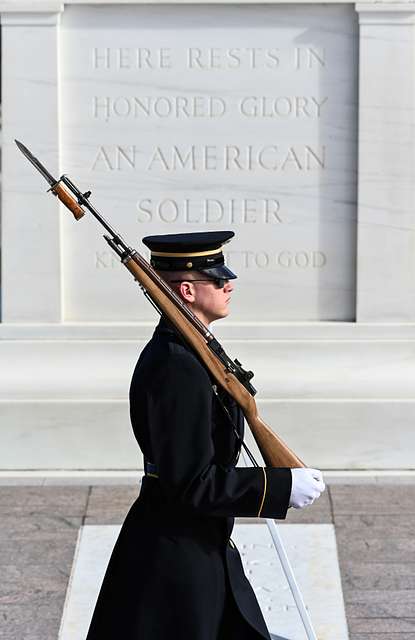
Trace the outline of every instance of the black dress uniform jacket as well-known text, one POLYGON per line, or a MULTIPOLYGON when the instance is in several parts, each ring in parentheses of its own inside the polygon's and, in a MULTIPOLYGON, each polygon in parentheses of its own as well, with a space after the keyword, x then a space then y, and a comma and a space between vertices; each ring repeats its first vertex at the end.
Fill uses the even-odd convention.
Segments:
MULTIPOLYGON (((163 317, 151 339, 142 352, 135 369, 130 390, 130 408, 133 431, 145 458, 156 466, 156 473, 144 476, 140 493, 127 515, 112 553, 101 588, 86 640, 237 640, 270 638, 254 592, 244 573, 239 553, 230 538, 235 516, 285 518, 291 490, 291 471, 285 468, 235 467, 240 449, 240 444, 228 416, 212 387, 213 380, 198 359, 163 317)), ((241 437, 244 429, 242 411, 228 395, 222 392, 222 398, 241 437)))

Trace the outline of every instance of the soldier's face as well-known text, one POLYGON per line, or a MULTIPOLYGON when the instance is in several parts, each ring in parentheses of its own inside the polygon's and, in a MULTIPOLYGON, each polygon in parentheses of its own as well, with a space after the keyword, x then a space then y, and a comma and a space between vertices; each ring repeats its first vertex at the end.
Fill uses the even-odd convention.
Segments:
POLYGON ((215 320, 226 317, 229 313, 229 305, 233 286, 230 280, 222 287, 218 287, 214 282, 196 282, 192 283, 196 290, 195 297, 195 301, 193 305, 194 311, 198 311, 204 314, 206 318, 209 318, 209 323, 215 320))
POLYGON ((231 295, 234 287, 231 280, 226 281, 223 287, 219 287, 215 281, 197 281, 193 278, 181 283, 180 288, 180 292, 184 300, 186 301, 193 312, 205 325, 209 325, 212 321, 226 317, 229 313, 229 304, 231 299, 231 295))

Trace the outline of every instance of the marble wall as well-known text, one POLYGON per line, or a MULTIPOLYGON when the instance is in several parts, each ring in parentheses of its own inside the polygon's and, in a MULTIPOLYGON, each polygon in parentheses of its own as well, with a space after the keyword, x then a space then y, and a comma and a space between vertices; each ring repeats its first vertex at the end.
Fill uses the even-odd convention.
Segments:
MULTIPOLYGON (((240 275, 232 311, 235 320, 353 320, 355 311, 356 175, 357 157, 357 16, 352 6, 270 6, 137 6, 67 7, 62 17, 61 31, 62 109, 62 166, 83 185, 91 185, 96 199, 121 231, 143 251, 140 238, 147 234, 232 228, 237 237, 227 249, 228 264, 240 275)), ((64 225, 64 318, 70 320, 144 320, 152 316, 148 305, 136 305, 136 292, 97 233, 96 225, 76 226, 68 219, 64 225), (107 304, 110 291, 119 293, 118 305, 107 304)))

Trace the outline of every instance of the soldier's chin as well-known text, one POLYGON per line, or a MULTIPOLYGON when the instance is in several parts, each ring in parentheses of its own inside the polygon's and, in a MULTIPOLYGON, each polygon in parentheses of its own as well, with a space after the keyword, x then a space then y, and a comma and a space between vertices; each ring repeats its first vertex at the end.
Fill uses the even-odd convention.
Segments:
POLYGON ((228 309, 224 309, 220 311, 217 311, 211 321, 215 322, 214 321, 227 317, 228 313, 229 315, 229 311, 228 309))

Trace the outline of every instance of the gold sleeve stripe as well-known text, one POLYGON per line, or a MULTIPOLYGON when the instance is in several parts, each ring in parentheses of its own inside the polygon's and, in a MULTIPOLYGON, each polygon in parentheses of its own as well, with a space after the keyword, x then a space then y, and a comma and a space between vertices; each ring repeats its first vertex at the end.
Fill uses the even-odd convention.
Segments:
POLYGON ((196 252, 186 252, 182 253, 178 252, 173 252, 175 253, 170 252, 152 251, 150 256, 163 257, 194 257, 211 255, 218 254, 222 252, 222 248, 211 250, 196 252))
POLYGON ((261 504, 260 507, 257 517, 260 517, 261 511, 262 510, 266 494, 267 484, 267 478, 265 470, 265 468, 262 468, 264 476, 264 487, 261 504))

